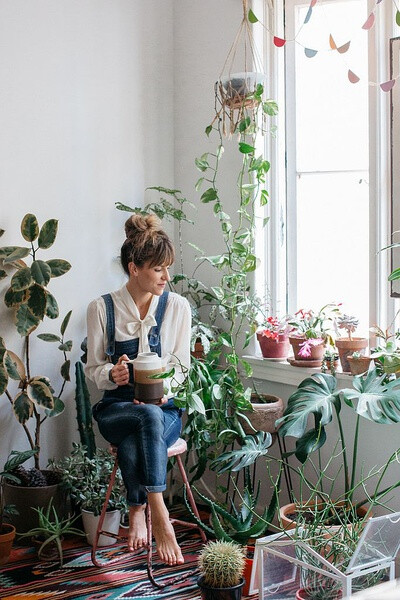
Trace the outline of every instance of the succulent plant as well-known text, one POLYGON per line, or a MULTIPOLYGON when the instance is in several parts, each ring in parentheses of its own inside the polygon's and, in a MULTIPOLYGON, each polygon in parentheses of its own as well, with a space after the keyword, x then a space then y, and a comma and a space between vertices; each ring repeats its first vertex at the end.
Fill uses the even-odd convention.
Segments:
POLYGON ((239 584, 241 578, 244 570, 245 562, 245 549, 238 545, 232 542, 214 541, 216 542, 210 542, 201 550, 198 562, 203 578, 203 583, 210 587, 218 588, 233 587, 239 584))
POLYGON ((345 314, 342 314, 344 315, 338 317, 337 321, 339 329, 345 329, 347 332, 349 338, 351 341, 352 337, 351 334, 356 330, 359 324, 359 320, 356 317, 345 314))

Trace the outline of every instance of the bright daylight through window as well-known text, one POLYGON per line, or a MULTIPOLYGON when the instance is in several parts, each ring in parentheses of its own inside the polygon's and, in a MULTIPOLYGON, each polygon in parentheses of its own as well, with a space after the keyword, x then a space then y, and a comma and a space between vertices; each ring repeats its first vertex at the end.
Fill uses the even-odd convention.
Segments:
MULTIPOLYGON (((301 308, 317 310, 329 302, 341 302, 343 312, 356 315, 360 320, 359 333, 367 336, 369 321, 369 129, 368 106, 368 33, 359 26, 365 21, 367 8, 365 0, 336 0, 315 4, 310 22, 305 24, 309 3, 285 0, 286 39, 285 56, 286 87, 287 245, 287 310, 292 313, 301 308), (350 68, 361 78, 357 85, 350 83, 347 73, 350 68), (339 48, 351 39, 349 50, 342 53, 328 46, 330 41, 339 48)), ((286 305, 283 298, 280 304, 281 310, 286 305)))

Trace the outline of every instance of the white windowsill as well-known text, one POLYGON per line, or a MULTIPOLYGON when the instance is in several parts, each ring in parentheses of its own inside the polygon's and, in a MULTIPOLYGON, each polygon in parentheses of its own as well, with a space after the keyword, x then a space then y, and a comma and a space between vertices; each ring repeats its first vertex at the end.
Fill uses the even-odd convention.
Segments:
MULTIPOLYGON (((321 373, 320 368, 308 368, 292 366, 286 360, 278 361, 273 361, 256 356, 243 355, 243 359, 247 361, 253 368, 253 378, 290 385, 297 387, 305 378, 315 373, 321 373)), ((352 376, 351 374, 341 372, 340 368, 336 373, 339 387, 346 387, 351 386, 352 376)))

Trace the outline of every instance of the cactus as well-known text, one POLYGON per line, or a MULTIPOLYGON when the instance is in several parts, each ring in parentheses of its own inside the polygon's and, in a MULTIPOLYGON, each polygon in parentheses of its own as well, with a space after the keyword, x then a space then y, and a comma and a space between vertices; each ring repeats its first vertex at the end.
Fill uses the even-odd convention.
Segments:
POLYGON ((201 550, 198 562, 203 578, 203 583, 207 586, 214 588, 220 588, 233 587, 239 584, 244 571, 245 561, 245 549, 237 544, 230 542, 217 541, 215 542, 210 542, 201 550))
POLYGON ((76 404, 78 428, 81 442, 87 449, 88 458, 93 458, 96 451, 96 446, 94 433, 92 423, 92 414, 89 391, 87 387, 82 363, 78 361, 75 365, 76 383, 75 400, 76 404))

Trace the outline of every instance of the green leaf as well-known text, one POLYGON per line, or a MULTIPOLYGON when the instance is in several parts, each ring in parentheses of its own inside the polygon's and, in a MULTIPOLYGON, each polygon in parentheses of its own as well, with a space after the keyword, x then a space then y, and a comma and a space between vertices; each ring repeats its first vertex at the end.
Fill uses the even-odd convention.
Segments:
POLYGON ((7 371, 3 363, 3 361, 1 361, 0 366, 0 395, 2 395, 6 389, 8 384, 8 376, 7 371))
POLYGON ((54 319, 58 317, 59 315, 59 310, 58 305, 56 300, 52 294, 48 292, 46 300, 47 300, 46 307, 46 314, 50 319, 54 319))
POLYGON ((34 284, 29 289, 30 294, 28 300, 28 306, 32 313, 42 321, 45 315, 46 305, 46 291, 40 285, 34 284))
POLYGON ((236 472, 247 466, 254 464, 259 457, 267 455, 269 447, 272 445, 272 437, 270 433, 258 431, 255 435, 248 435, 244 437, 242 446, 238 449, 222 453, 215 460, 210 463, 210 468, 220 473, 231 471, 236 472))
POLYGON ((195 164, 198 169, 202 172, 206 171, 209 167, 209 164, 207 160, 203 159, 197 159, 196 157, 195 162, 195 164))
POLYGON ((398 269, 393 270, 391 274, 389 275, 388 280, 391 281, 397 280, 400 279, 400 268, 396 268, 398 269))
POLYGON ((64 274, 70 270, 71 266, 71 265, 68 261, 61 259, 52 259, 47 261, 46 261, 51 270, 51 277, 58 277, 64 274))
POLYGON ((52 272, 50 266, 45 262, 41 260, 36 260, 32 262, 31 269, 31 274, 36 283, 42 286, 46 286, 49 282, 51 277, 52 272))
POLYGON ((58 220, 54 219, 50 219, 44 223, 40 231, 38 242, 39 247, 42 249, 46 249, 52 246, 55 240, 57 234, 58 226, 58 220))
POLYGON ((30 291, 26 289, 16 292, 10 288, 5 293, 4 301, 7 307, 11 308, 17 306, 22 303, 26 302, 30 291))
POLYGON ((205 130, 206 135, 209 136, 212 131, 212 125, 208 125, 205 130))
POLYGON ((32 378, 30 382, 27 387, 27 394, 30 399, 39 406, 52 410, 54 407, 54 399, 49 387, 39 378, 32 378))
POLYGON ((72 310, 70 310, 66 315, 64 318, 60 328, 61 335, 62 334, 63 336, 69 323, 72 312, 72 310))
POLYGON ((296 442, 296 446, 295 455, 299 461, 303 464, 305 463, 310 453, 322 447, 326 441, 327 436, 324 427, 320 427, 315 429, 312 429, 299 439, 296 442))
POLYGON ((73 342, 70 340, 66 342, 59 345, 58 348, 60 350, 64 352, 68 352, 72 350, 73 342))
POLYGON ((28 419, 32 416, 33 412, 33 404, 32 402, 26 393, 22 391, 15 398, 13 403, 13 407, 14 413, 17 419, 21 424, 25 424, 28 419))
POLYGON ((208 188, 202 195, 200 199, 202 203, 208 203, 217 199, 217 191, 213 188, 208 188))
POLYGON ((29 255, 30 251, 30 249, 25 247, 18 247, 4 259, 4 264, 10 264, 17 260, 24 258, 29 255))
POLYGON ((278 106, 276 102, 271 100, 268 100, 262 104, 263 112, 269 115, 270 116, 274 116, 279 113, 278 112, 278 106))
POLYGON ((267 191, 263 189, 264 190, 261 190, 260 202, 260 206, 263 206, 267 204, 268 202, 269 195, 267 191))
POLYGON ((396 23, 399 27, 400 25, 400 12, 398 9, 396 12, 396 18, 395 16, 396 22, 396 23))
POLYGON ((61 343, 62 339, 58 336, 54 334, 46 333, 42 333, 44 334, 38 334, 37 337, 44 341, 49 342, 57 342, 61 343))
POLYGON ((17 381, 21 381, 21 380, 25 375, 25 369, 23 364, 19 357, 11 351, 7 350, 4 357, 4 363, 9 377, 17 381))
POLYGON ((1 269, 0 270, 0 280, 1 280, 7 277, 7 272, 5 270, 1 269))
POLYGON ((3 259, 7 257, 13 252, 19 248, 18 246, 7 246, 3 247, 0 247, 0 259, 3 259))
POLYGON ((19 332, 21 336, 26 336, 36 329, 40 322, 40 319, 33 314, 30 310, 27 304, 23 304, 18 307, 15 315, 17 331, 19 332))
POLYGON ((0 238, 5 232, 5 230, 4 230, 0 228, 0 238))
POLYGON ((188 403, 188 414, 190 414, 194 412, 197 412, 203 415, 205 415, 205 408, 203 402, 197 393, 191 393, 193 394, 189 395, 187 399, 188 403))
POLYGON ((21 233, 24 239, 30 242, 34 241, 38 237, 39 231, 39 227, 38 222, 35 215, 27 213, 24 217, 21 224, 21 233))
POLYGON ((255 151, 255 147, 248 144, 244 142, 240 142, 239 145, 239 151, 243 154, 249 154, 255 151))
POLYGON ((35 448, 30 450, 24 451, 12 451, 9 456, 9 457, 4 466, 4 471, 9 472, 13 471, 16 467, 22 464, 37 453, 39 449, 35 448))
POLYGON ((204 180, 204 177, 200 177, 197 181, 195 185, 195 190, 198 191, 199 191, 204 180))
POLYGON ((258 22, 258 18, 255 16, 254 12, 250 9, 248 13, 248 18, 249 22, 254 24, 254 23, 258 22))
POLYGON ((53 410, 45 409, 46 416, 50 417, 54 417, 57 416, 63 412, 65 408, 65 405, 63 401, 58 397, 54 397, 54 406, 53 410))
MULTIPOLYGON (((70 360, 66 360, 62 365, 60 371, 61 375, 66 381, 70 381, 70 365, 71 361, 70 360)), ((72 342, 71 345, 72 347, 72 342)))
POLYGON ((29 267, 25 267, 17 271, 13 276, 10 284, 13 291, 17 292, 25 289, 29 287, 32 283, 31 271, 29 267))

